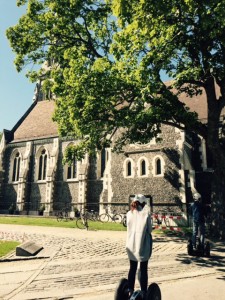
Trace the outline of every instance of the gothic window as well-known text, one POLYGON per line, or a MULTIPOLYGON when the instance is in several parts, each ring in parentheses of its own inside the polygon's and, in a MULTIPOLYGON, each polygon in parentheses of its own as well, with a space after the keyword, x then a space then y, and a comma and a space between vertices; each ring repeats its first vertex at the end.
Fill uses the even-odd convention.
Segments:
POLYGON ((138 159, 137 168, 138 166, 137 171, 137 175, 141 177, 147 177, 148 175, 149 166, 148 161, 146 158, 147 157, 142 156, 144 157, 141 157, 138 159))
POLYGON ((101 152, 101 177, 103 177, 106 165, 106 158, 107 160, 106 153, 106 149, 102 149, 101 152))
POLYGON ((128 158, 124 161, 123 168, 123 173, 124 177, 134 177, 134 163, 132 159, 128 158))
POLYGON ((161 164, 161 160, 158 158, 156 161, 156 175, 160 175, 162 172, 161 164))
POLYGON ((145 160, 142 160, 141 163, 141 176, 146 175, 146 164, 145 160))
POLYGON ((158 156, 154 158, 153 163, 153 175, 155 176, 159 176, 159 177, 164 175, 164 169, 165 163, 163 157, 159 156, 158 156))
POLYGON ((68 165, 67 172, 67 179, 73 179, 77 178, 77 161, 74 157, 72 164, 70 165, 68 165))
MULTIPOLYGON (((63 167, 63 177, 64 181, 77 181, 79 176, 79 175, 83 175, 79 172, 83 172, 82 165, 85 164, 85 160, 80 161, 75 157, 73 157, 69 163, 65 163, 63 167)), ((66 156, 66 152, 72 147, 76 144, 72 143, 69 143, 65 148, 63 151, 64 152, 64 156, 66 156)))
POLYGON ((13 168, 12 181, 15 182, 19 181, 19 180, 20 164, 21 160, 19 152, 17 152, 14 158, 13 163, 13 168))
POLYGON ((131 176, 132 175, 131 166, 131 161, 128 161, 127 166, 127 176, 131 176))
POLYGON ((105 148, 101 150, 102 151, 98 153, 98 172, 97 170, 98 177, 102 178, 104 175, 105 170, 107 162, 109 158, 109 154, 107 149, 105 148))
POLYGON ((45 149, 44 148, 41 152, 41 154, 39 158, 39 165, 38 180, 44 180, 46 179, 47 169, 47 154, 45 149))

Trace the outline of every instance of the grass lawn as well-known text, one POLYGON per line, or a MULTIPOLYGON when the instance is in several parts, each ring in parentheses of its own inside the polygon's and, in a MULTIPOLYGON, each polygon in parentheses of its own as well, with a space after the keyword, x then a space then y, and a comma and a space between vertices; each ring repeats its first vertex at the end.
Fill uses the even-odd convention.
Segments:
POLYGON ((16 246, 17 246, 21 243, 20 242, 14 241, 0 241, 0 257, 2 257, 15 250, 16 246))
MULTIPOLYGON (((57 217, 47 217, 15 216, 3 216, 5 217, 0 217, 0 224, 6 224, 27 225, 38 226, 57 227, 72 228, 76 228, 76 220, 67 220, 69 221, 63 220, 58 222, 56 218, 57 217)), ((121 231, 125 231, 126 229, 122 224, 118 224, 113 222, 104 223, 92 221, 88 221, 89 229, 92 230, 106 230, 121 231)))
MULTIPOLYGON (((57 221, 56 217, 45 217, 25 216, 4 216, 0 217, 0 224, 6 224, 27 225, 38 226, 57 227, 72 228, 76 228, 76 220, 70 220, 66 221, 65 219, 61 221, 57 221)), ((105 223, 93 221, 88 221, 89 229, 92 230, 103 230, 122 231, 126 231, 126 227, 125 227, 121 224, 119 224, 112 222, 105 223)), ((154 234, 164 234, 166 235, 176 233, 173 231, 156 229, 158 230, 154 230, 154 234)), ((183 233, 187 234, 189 233, 191 229, 186 227, 182 228, 183 233)))

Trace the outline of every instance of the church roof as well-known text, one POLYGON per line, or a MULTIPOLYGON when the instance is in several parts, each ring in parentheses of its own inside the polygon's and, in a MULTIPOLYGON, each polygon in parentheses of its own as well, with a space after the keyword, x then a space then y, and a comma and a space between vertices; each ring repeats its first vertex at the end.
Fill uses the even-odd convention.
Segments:
MULTIPOLYGON (((55 107, 55 102, 52 100, 43 100, 41 101, 34 102, 23 116, 16 124, 13 128, 11 132, 13 137, 13 142, 31 140, 45 138, 54 137, 58 136, 58 127, 56 122, 53 122, 52 118, 55 107)), ((204 123, 207 122, 207 105, 206 96, 204 92, 200 95, 194 96, 191 98, 187 97, 184 93, 180 95, 181 102, 185 103, 190 109, 190 111, 194 111, 198 113, 199 120, 204 123)), ((222 115, 225 115, 225 107, 222 113, 222 115)))
POLYGON ((199 120, 203 123, 206 123, 207 121, 207 110, 208 112, 206 96, 204 92, 203 91, 202 95, 194 96, 192 98, 188 97, 183 93, 179 96, 180 101, 184 103, 187 107, 189 107, 191 112, 196 112, 198 115, 199 120))
POLYGON ((33 103, 29 109, 13 128, 12 131, 14 135, 13 142, 20 141, 36 139, 58 136, 58 130, 57 123, 52 121, 52 117, 55 107, 55 101, 46 100, 44 101, 40 101, 33 103))
MULTIPOLYGON (((198 115, 198 119, 203 123, 207 123, 208 117, 208 106, 207 101, 206 94, 205 90, 202 89, 202 93, 196 96, 195 94, 193 97, 188 97, 185 93, 181 93, 179 96, 180 101, 184 103, 187 107, 189 107, 191 112, 196 112, 198 115)), ((218 99, 220 95, 221 95, 218 84, 217 86, 216 84, 216 93, 218 99)), ((225 108, 222 109, 221 117, 222 119, 225 115, 225 108)))

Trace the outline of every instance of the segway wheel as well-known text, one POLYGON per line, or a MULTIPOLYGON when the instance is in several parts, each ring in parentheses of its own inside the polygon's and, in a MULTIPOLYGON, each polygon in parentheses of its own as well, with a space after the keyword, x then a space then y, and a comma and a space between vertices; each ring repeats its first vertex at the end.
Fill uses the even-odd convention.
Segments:
POLYGON ((204 256, 204 245, 201 244, 199 240, 199 243, 197 245, 197 251, 196 255, 199 257, 204 256))
POLYGON ((193 255, 193 245, 191 240, 189 240, 187 246, 187 251, 188 255, 193 255))
POLYGON ((134 291, 134 292, 129 299, 132 300, 143 300, 142 293, 140 290, 138 290, 134 291))
POLYGON ((159 287, 158 284, 154 283, 153 283, 148 287, 147 296, 147 300, 161 300, 161 292, 159 287))
POLYGON ((206 241, 204 249, 204 253, 206 257, 210 257, 210 244, 211 243, 207 242, 206 241))
POLYGON ((114 300, 128 300, 128 280, 124 278, 122 278, 119 282, 116 289, 114 297, 114 300))

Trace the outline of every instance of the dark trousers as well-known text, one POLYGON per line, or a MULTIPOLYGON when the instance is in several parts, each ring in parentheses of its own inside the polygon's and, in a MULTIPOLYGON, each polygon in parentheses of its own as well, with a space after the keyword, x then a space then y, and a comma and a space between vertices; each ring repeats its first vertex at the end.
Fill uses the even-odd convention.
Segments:
MULTIPOLYGON (((147 291, 148 283, 148 261, 143 261, 145 262, 140 262, 140 279, 139 277, 140 282, 141 290, 146 292, 147 291)), ((128 275, 128 285, 130 290, 134 290, 136 273, 138 264, 138 263, 139 262, 130 260, 130 269, 128 275)))
POLYGON ((196 239, 198 235, 200 240, 201 245, 204 245, 205 235, 205 223, 203 222, 199 222, 193 221, 193 232, 192 239, 193 245, 196 249, 196 239))

